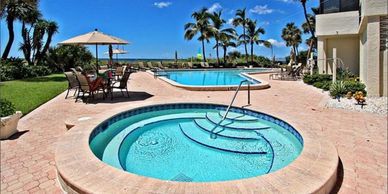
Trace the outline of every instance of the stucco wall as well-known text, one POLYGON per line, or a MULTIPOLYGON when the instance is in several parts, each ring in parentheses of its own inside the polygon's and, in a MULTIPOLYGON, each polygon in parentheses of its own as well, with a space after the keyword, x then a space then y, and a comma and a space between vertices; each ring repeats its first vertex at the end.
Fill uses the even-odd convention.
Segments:
POLYGON ((361 15, 364 16, 370 16, 383 15, 387 15, 388 13, 388 1, 386 0, 362 0, 360 1, 361 5, 361 15))
POLYGON ((345 35, 354 35, 358 34, 359 19, 359 15, 358 11, 348 11, 350 12, 345 12, 326 14, 321 14, 316 16, 316 35, 318 36, 322 36, 345 35))
POLYGON ((366 50, 367 42, 367 31, 365 27, 362 32, 360 34, 360 51, 359 55, 360 59, 360 69, 359 67, 360 73, 359 75, 361 82, 366 83, 367 81, 367 54, 366 50))

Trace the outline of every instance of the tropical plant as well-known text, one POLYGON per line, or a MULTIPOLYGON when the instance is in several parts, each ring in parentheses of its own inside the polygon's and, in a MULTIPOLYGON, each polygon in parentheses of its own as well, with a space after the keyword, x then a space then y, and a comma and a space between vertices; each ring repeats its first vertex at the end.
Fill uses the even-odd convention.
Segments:
POLYGON ((62 71, 67 71, 71 68, 75 67, 80 66, 84 69, 91 69, 92 67, 90 66, 93 56, 91 52, 84 46, 74 45, 60 45, 60 46, 52 48, 49 49, 47 56, 47 63, 51 65, 55 65, 56 69, 58 69, 62 71))
POLYGON ((260 38, 260 34, 265 34, 265 30, 263 28, 259 27, 257 27, 257 21, 248 20, 247 27, 246 35, 240 35, 239 39, 243 39, 248 41, 251 46, 251 62, 253 65, 254 59, 254 44, 262 44, 268 48, 271 46, 271 43, 265 40, 261 40, 260 38))
POLYGON ((214 34, 214 27, 211 26, 209 21, 210 17, 210 15, 208 12, 207 8, 202 8, 201 10, 197 11, 192 14, 192 17, 195 21, 195 23, 189 23, 185 24, 184 28, 185 30, 184 38, 187 40, 192 40, 195 35, 199 34, 198 40, 201 41, 202 45, 203 61, 206 62, 205 41, 205 39, 208 43, 210 39, 214 34))
POLYGON ((223 29, 223 25, 227 22, 221 18, 222 12, 223 11, 218 11, 220 12, 214 12, 214 13, 210 15, 210 17, 212 21, 214 29, 214 36, 216 44, 215 44, 214 48, 216 49, 217 63, 220 64, 219 53, 219 47, 222 47, 224 50, 224 63, 225 61, 226 55, 226 51, 228 46, 234 46, 234 43, 231 43, 230 40, 235 38, 236 34, 236 31, 232 28, 227 28, 223 29))
POLYGON ((220 43, 219 44, 217 44, 223 48, 223 62, 226 63, 227 63, 227 49, 230 47, 235 47, 233 48, 237 47, 237 44, 231 40, 235 39, 234 37, 226 36, 222 37, 221 37, 220 43))
MULTIPOLYGON (((319 9, 317 8, 311 8, 313 14, 308 14, 305 16, 306 20, 302 25, 303 33, 305 34, 309 34, 310 32, 311 36, 307 39, 306 38, 306 43, 309 47, 309 48, 307 53, 309 57, 311 52, 313 52, 316 48, 316 44, 317 40, 315 36, 316 21, 315 16, 319 13, 319 9)), ((306 15, 306 12, 305 13, 306 15)))
POLYGON ((15 107, 12 103, 13 102, 11 102, 6 99, 0 98, 0 117, 5 117, 11 115, 12 115, 16 112, 16 108, 15 107))
POLYGON ((295 61, 297 61, 298 49, 299 44, 302 42, 301 34, 301 30, 297 27, 295 25, 292 21, 291 23, 287 23, 285 28, 282 29, 282 36, 281 34, 282 39, 286 42, 286 46, 290 46, 295 54, 294 62, 295 61))
POLYGON ((22 50, 26 59, 30 65, 35 65, 40 63, 45 58, 50 45, 52 40, 53 35, 58 31, 58 27, 57 23, 53 21, 49 21, 41 19, 37 19, 36 21, 30 23, 29 30, 25 25, 22 30, 22 34, 23 42, 20 47, 20 50, 22 50), (46 35, 46 39, 44 42, 43 40, 46 35))
POLYGON ((22 20, 23 16, 27 14, 33 10, 37 9, 37 1, 35 0, 2 0, 0 6, 1 4, 0 14, 0 18, 5 18, 7 24, 8 34, 8 41, 2 55, 2 59, 7 59, 8 56, 15 38, 14 29, 14 22, 17 20, 22 20))
POLYGON ((330 87, 330 96, 332 96, 334 98, 338 98, 338 99, 343 96, 346 92, 346 88, 344 82, 342 81, 337 81, 333 83, 330 87))
POLYGON ((247 64, 248 62, 248 56, 247 43, 248 43, 246 39, 245 40, 246 34, 246 30, 247 24, 249 20, 246 16, 246 8, 242 9, 238 9, 236 12, 236 16, 233 20, 232 23, 235 27, 240 26, 242 26, 243 30, 243 34, 242 34, 243 39, 239 39, 239 43, 242 44, 244 44, 245 54, 247 64))

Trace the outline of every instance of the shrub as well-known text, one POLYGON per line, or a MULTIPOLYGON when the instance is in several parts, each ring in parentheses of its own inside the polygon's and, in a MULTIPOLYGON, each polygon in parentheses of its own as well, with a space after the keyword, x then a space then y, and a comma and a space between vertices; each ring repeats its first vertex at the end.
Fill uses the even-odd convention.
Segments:
POLYGON ((332 81, 323 81, 321 82, 317 82, 313 83, 313 86, 324 90, 327 91, 329 90, 331 85, 332 81))
POLYGON ((332 79, 332 75, 324 74, 315 74, 311 75, 305 75, 303 78, 304 83, 311 85, 312 85, 317 82, 322 82, 331 81, 332 79))
POLYGON ((348 81, 344 81, 345 89, 346 87, 346 92, 352 92, 354 94, 359 91, 360 91, 364 94, 366 94, 366 89, 365 91, 366 86, 362 83, 357 81, 349 80, 348 81))
POLYGON ((346 89, 345 85, 343 81, 338 81, 334 83, 330 86, 330 96, 334 97, 335 98, 342 97, 347 92, 346 89))
POLYGON ((17 79, 21 79, 35 77, 48 75, 52 73, 51 69, 49 67, 40 65, 34 66, 29 65, 22 60, 23 59, 15 58, 9 58, 11 59, 3 60, 0 63, 0 81, 8 81, 17 79))
POLYGON ((1 99, 0 97, 0 117, 4 117, 14 114, 16 109, 15 110, 15 106, 9 101, 5 99, 1 99))
POLYGON ((67 71, 71 68, 73 68, 79 66, 86 70, 93 68, 90 64, 92 63, 92 59, 93 57, 90 51, 89 52, 85 46, 73 45, 60 45, 60 46, 52 48, 50 48, 47 57, 47 61, 48 65, 54 66, 58 69, 62 70, 63 71, 67 71))

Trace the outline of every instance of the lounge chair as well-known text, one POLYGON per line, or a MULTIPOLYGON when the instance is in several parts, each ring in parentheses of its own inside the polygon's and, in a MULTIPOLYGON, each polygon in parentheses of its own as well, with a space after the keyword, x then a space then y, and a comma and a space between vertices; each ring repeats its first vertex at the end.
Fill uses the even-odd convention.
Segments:
POLYGON ((138 62, 138 67, 139 65, 140 70, 145 71, 145 70, 149 70, 149 68, 144 66, 144 63, 142 62, 138 62))
POLYGON ((68 81, 68 84, 67 93, 65 97, 65 99, 67 99, 69 92, 71 89, 75 89, 75 91, 73 95, 74 96, 77 92, 79 88, 79 86, 76 76, 73 72, 66 72, 64 73, 68 81))
POLYGON ((152 64, 152 62, 147 62, 147 67, 151 69, 156 69, 152 64))
POLYGON ((270 74, 269 77, 271 79, 290 80, 296 80, 300 78, 303 68, 301 63, 300 63, 296 66, 292 66, 294 67, 288 66, 286 66, 286 71, 283 71, 283 68, 281 68, 281 72, 279 73, 274 74, 270 74))
POLYGON ((157 62, 157 67, 161 69, 168 69, 168 67, 163 66, 161 62, 157 62))
POLYGON ((212 66, 209 66, 208 62, 201 62, 200 65, 202 68, 212 68, 212 66))
POLYGON ((113 89, 120 89, 123 96, 124 96, 123 90, 125 89, 128 97, 129 97, 129 93, 127 88, 128 82, 129 77, 132 72, 130 71, 126 71, 122 77, 118 82, 114 82, 112 85, 111 90, 112 88, 111 94, 111 98, 113 98, 113 89), (118 85, 116 84, 119 83, 118 85))
POLYGON ((86 92, 88 95, 88 99, 87 99, 88 101, 90 97, 94 98, 94 93, 100 91, 98 90, 102 90, 103 94, 103 98, 105 99, 105 88, 103 87, 99 87, 92 89, 89 84, 88 80, 85 75, 82 74, 78 72, 77 74, 76 72, 76 77, 78 81, 79 85, 79 89, 78 94, 76 98, 76 103, 78 100, 78 98, 83 98, 84 100, 86 92), (82 92, 82 97, 81 95, 82 92))
POLYGON ((188 64, 187 62, 188 68, 194 68, 193 63, 192 62, 188 62, 188 64))

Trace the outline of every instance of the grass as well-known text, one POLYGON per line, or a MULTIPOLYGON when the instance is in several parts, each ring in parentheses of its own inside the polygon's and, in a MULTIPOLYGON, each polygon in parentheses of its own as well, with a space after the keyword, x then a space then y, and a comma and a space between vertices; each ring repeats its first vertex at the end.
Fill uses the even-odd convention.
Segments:
POLYGON ((56 96, 64 91, 67 87, 67 81, 64 74, 52 74, 52 75, 41 77, 10 81, 0 83, 0 97, 6 99, 10 101, 15 105, 16 109, 21 111, 25 115, 56 96))

